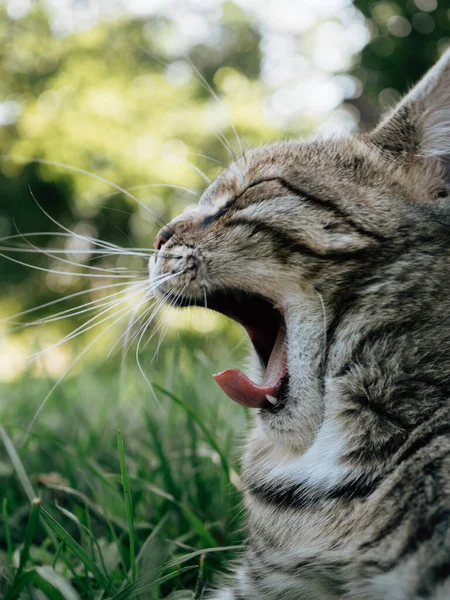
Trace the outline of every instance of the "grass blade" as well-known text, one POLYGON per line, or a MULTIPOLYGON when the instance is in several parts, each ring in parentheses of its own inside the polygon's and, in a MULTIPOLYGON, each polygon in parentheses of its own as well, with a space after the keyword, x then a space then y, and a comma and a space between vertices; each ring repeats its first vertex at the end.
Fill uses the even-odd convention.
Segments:
POLYGON ((30 480, 27 475, 19 456, 11 440, 4 429, 0 424, 0 435, 6 450, 20 482, 31 504, 36 497, 36 495, 30 480))
POLYGON ((65 542, 65 544, 81 561, 92 574, 103 588, 107 588, 109 583, 108 579, 103 574, 94 561, 67 531, 54 519, 52 515, 42 508, 41 511, 41 516, 43 521, 56 535, 60 540, 65 542))
POLYGON ((226 457, 215 440, 213 435, 198 414, 185 402, 164 388, 153 382, 153 387, 168 397, 184 409, 198 426, 200 428, 209 444, 216 452, 220 458, 223 469, 229 481, 230 481, 230 470, 227 458, 226 457))
POLYGON ((236 545, 234 546, 214 547, 210 548, 202 549, 191 552, 171 561, 165 565, 166 568, 170 568, 179 565, 192 559, 199 556, 205 555, 210 553, 242 550, 246 547, 242 545, 236 545))
POLYGON ((155 580, 149 581, 150 575, 145 575, 127 586, 122 590, 107 600, 128 600, 149 587, 160 585, 179 575, 190 570, 198 568, 197 565, 193 565, 176 570, 155 580))
POLYGON ((135 545, 135 537, 133 519, 132 502, 130 484, 126 464, 122 433, 119 430, 117 439, 120 466, 124 496, 129 535, 130 557, 130 563, 132 583, 136 580, 136 568, 135 545))
POLYGON ((15 600, 20 595, 24 582, 21 576, 28 561, 30 548, 31 547, 33 535, 38 521, 41 507, 41 502, 40 498, 33 498, 31 505, 31 510, 26 529, 24 543, 20 556, 19 566, 16 573, 9 592, 8 593, 5 600, 15 600))
POLYGON ((4 525, 5 532, 4 532, 7 550, 8 563, 11 567, 13 563, 12 558, 12 548, 11 535, 10 531, 8 514, 7 507, 7 498, 4 498, 2 504, 2 513, 4 525))
POLYGON ((28 583, 38 588, 44 592, 45 596, 52 600, 80 600, 80 597, 68 581, 63 578, 52 569, 48 567, 36 567, 27 574, 29 577, 28 583))

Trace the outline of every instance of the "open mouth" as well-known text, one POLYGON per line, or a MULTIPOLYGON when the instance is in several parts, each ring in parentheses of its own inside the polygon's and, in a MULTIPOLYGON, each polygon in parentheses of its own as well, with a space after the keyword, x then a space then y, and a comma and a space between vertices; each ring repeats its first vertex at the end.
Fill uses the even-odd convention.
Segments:
MULTIPOLYGON (((270 301, 258 295, 239 291, 216 292, 207 297, 207 306, 211 309, 235 320, 245 328, 261 362, 264 372, 262 384, 257 384, 237 369, 227 369, 213 376, 217 383, 230 398, 241 405, 253 408, 273 409, 278 406, 288 379, 286 341, 286 327, 283 315, 270 301)), ((186 304, 182 299, 179 305, 186 304)), ((197 304, 202 305, 200 300, 197 304)))

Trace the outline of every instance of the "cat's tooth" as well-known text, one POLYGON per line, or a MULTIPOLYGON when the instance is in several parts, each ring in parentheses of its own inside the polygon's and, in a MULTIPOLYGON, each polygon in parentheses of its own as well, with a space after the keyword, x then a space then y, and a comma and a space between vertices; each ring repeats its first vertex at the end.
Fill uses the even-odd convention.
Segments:
POLYGON ((266 399, 273 405, 276 406, 278 402, 278 399, 275 397, 270 395, 266 395, 266 399))

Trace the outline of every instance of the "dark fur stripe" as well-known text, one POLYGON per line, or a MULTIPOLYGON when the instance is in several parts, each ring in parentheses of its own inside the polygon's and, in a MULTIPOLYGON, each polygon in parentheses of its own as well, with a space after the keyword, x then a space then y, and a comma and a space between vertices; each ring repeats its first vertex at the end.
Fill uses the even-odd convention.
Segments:
MULTIPOLYGON (((417 488, 412 491, 408 497, 405 496, 407 486, 403 487, 404 483, 403 478, 390 493, 391 498, 397 492, 401 499, 394 514, 386 526, 380 529, 375 537, 361 545, 361 549, 370 549, 378 546, 382 540, 393 535, 404 524, 405 520, 411 517, 413 502, 411 498, 411 493, 420 498, 422 489, 417 488)), ((411 546, 418 532, 414 530, 411 534, 406 544, 406 548, 403 552, 396 556, 395 562, 386 568, 393 568, 397 563, 401 556, 412 552, 411 546)), ((442 457, 438 461, 434 458, 429 464, 422 467, 422 472, 428 471, 429 476, 431 471, 436 471, 440 466, 444 457, 442 457)), ((422 531, 428 531, 430 535, 434 532, 426 526, 422 531)), ((436 442, 434 434, 430 442, 436 442)), ((427 444, 422 447, 425 448, 427 444)))
POLYGON ((289 257, 289 255, 296 252, 322 260, 332 260, 336 259, 343 260, 350 260, 373 253, 370 249, 359 249, 352 251, 338 251, 326 253, 320 253, 304 243, 300 243, 296 240, 274 226, 260 221, 239 217, 233 217, 224 223, 224 226, 229 227, 243 226, 251 229, 251 235, 262 233, 270 238, 280 254, 280 258, 286 261, 289 257))
POLYGON ((241 197, 249 190, 257 186, 272 182, 277 182, 284 188, 302 200, 329 213, 333 214, 335 218, 342 219, 360 234, 369 237, 383 243, 387 238, 358 224, 343 210, 329 200, 323 200, 309 194, 303 190, 295 186, 282 177, 275 177, 259 181, 254 182, 238 195, 233 197, 230 201, 215 214, 207 217, 202 221, 200 227, 205 228, 212 224, 222 217, 237 201, 241 197))
POLYGON ((250 493, 263 503, 287 509, 300 509, 318 507, 329 501, 335 500, 348 501, 358 499, 364 500, 375 491, 377 484, 376 480, 363 479, 351 481, 335 487, 330 490, 324 491, 311 488, 307 483, 300 483, 287 488, 273 483, 269 485, 262 485, 250 484, 249 489, 250 493))
POLYGON ((450 577, 450 561, 446 558, 445 558, 430 569, 423 580, 421 580, 417 588, 415 597, 420 598, 424 600, 430 598, 430 599, 435 598, 436 588, 442 583, 450 577))
POLYGON ((293 185, 283 178, 275 178, 285 188, 295 195, 308 202, 332 213, 337 217, 342 218, 358 232, 362 235, 370 237, 380 242, 386 241, 386 237, 368 229, 358 224, 349 216, 347 212, 330 201, 318 198, 309 194, 303 190, 293 185))
POLYGON ((395 464, 398 465, 407 460, 417 453, 424 449, 428 444, 435 441, 440 436, 444 436, 446 437, 450 435, 450 424, 446 421, 446 417, 448 417, 448 410, 444 409, 435 415, 438 419, 434 418, 434 423, 421 435, 416 435, 412 442, 408 443, 406 447, 399 452, 395 458, 395 464), (439 417, 443 422, 438 422, 439 417))
POLYGON ((203 220, 199 226, 199 228, 203 229, 206 228, 214 223, 227 213, 228 211, 234 203, 234 200, 233 202, 229 202, 224 206, 216 213, 208 216, 204 219, 203 220))

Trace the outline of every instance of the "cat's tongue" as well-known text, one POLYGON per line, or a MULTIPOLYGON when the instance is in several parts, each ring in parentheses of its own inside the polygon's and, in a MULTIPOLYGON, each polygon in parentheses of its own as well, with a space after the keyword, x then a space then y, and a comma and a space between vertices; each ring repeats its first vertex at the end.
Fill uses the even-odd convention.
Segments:
POLYGON ((226 394, 233 400, 241 405, 253 408, 262 408, 268 405, 268 401, 275 405, 282 378, 286 376, 287 372, 287 358, 285 344, 286 333, 283 324, 279 330, 264 376, 262 385, 256 384, 240 371, 235 369, 229 369, 212 376, 226 394))

